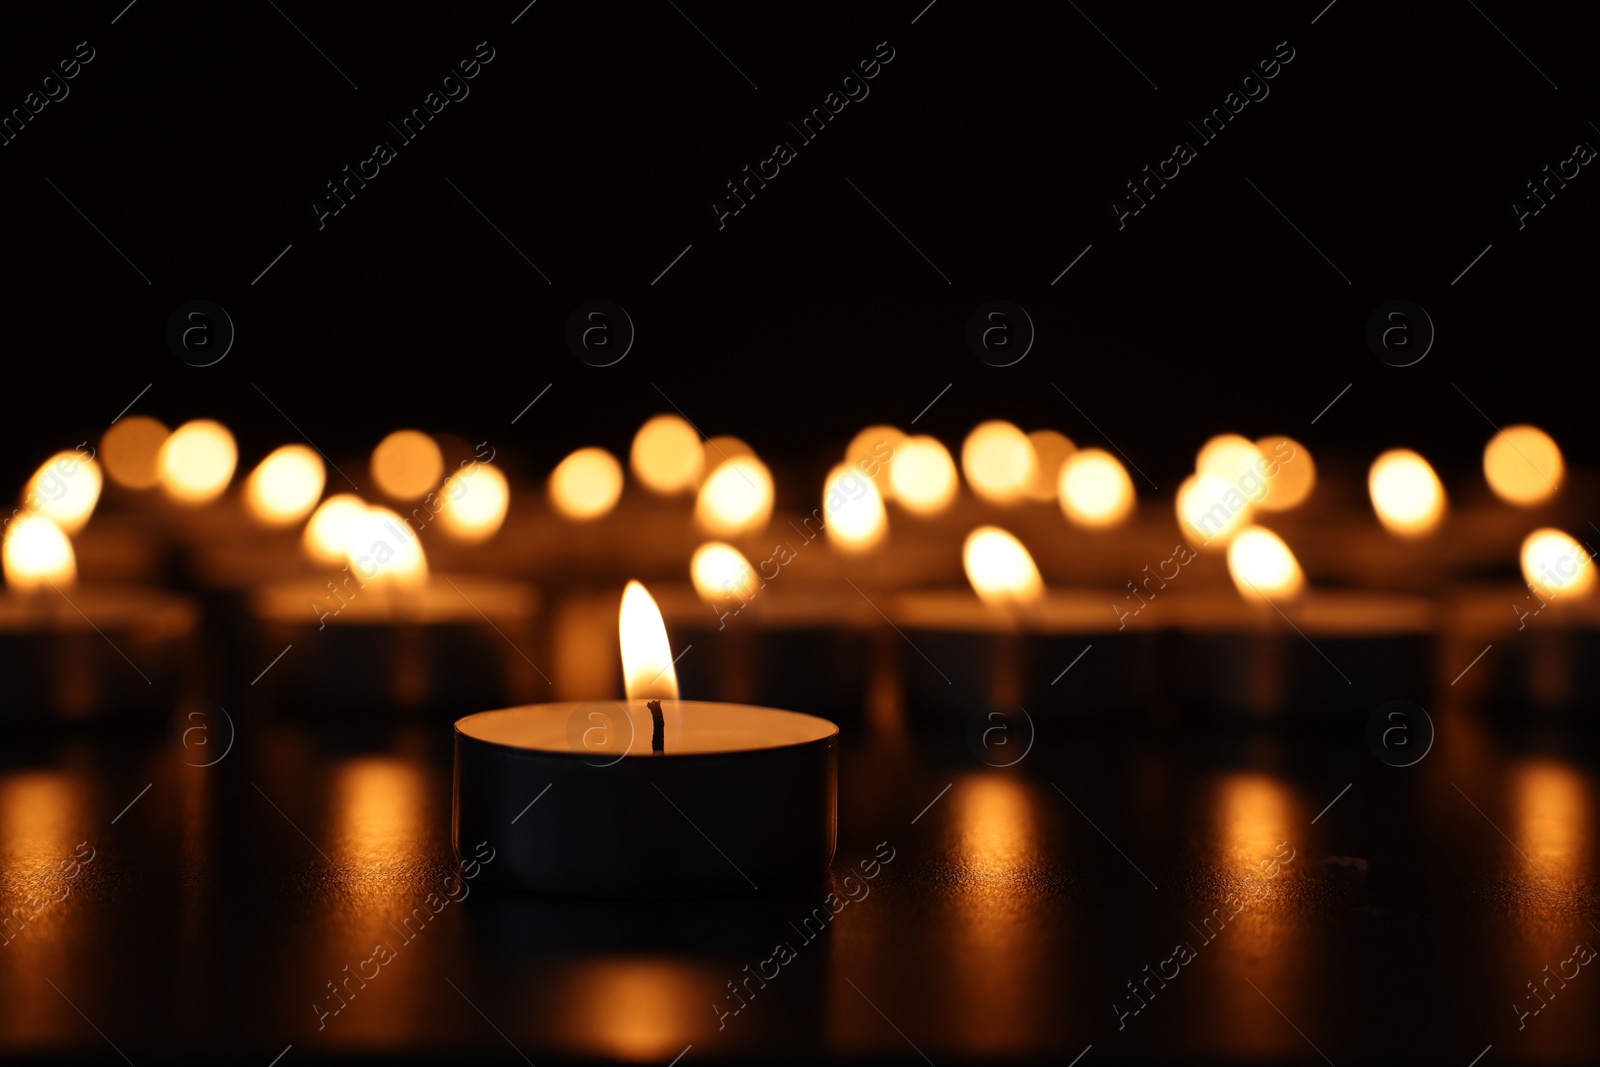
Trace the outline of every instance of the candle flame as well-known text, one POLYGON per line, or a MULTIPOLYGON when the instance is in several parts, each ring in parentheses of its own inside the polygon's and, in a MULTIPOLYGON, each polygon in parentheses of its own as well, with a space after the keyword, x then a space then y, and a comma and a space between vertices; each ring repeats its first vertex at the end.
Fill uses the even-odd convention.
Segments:
POLYGON ((620 464, 607 450, 596 447, 585 447, 572 452, 556 466, 549 479, 549 493, 553 504, 564 517, 579 521, 588 521, 604 516, 616 506, 622 492, 623 476, 620 464))
POLYGON ((1060 504, 1067 519, 1078 525, 1093 528, 1107 528, 1117 525, 1132 512, 1136 500, 1132 480, 1118 459, 1101 449, 1090 448, 1073 453, 1061 466, 1057 485, 1060 504))
POLYGON ((397 513, 381 506, 368 506, 360 516, 352 517, 347 528, 345 555, 351 569, 363 583, 403 589, 419 588, 427 583, 428 565, 418 537, 397 513))
POLYGON ((1564 464, 1561 452, 1555 441, 1543 431, 1530 425, 1509 426, 1496 434, 1485 447, 1483 462, 1485 477, 1492 489, 1503 500, 1521 507, 1543 502, 1555 494, 1563 481, 1564 464))
POLYGON ((40 514, 26 514, 13 519, 6 531, 0 557, 7 587, 20 593, 28 593, 51 583, 58 587, 70 587, 76 580, 75 556, 67 535, 49 518, 40 514))
POLYGON ((823 503, 825 527, 831 544, 848 554, 864 553, 882 542, 887 534, 888 522, 883 501, 875 482, 851 464, 839 464, 831 470, 824 484, 823 503))
POLYGON ((36 471, 27 484, 23 499, 24 510, 36 510, 53 521, 68 534, 76 533, 87 522, 97 503, 102 487, 102 475, 99 465, 90 457, 77 452, 62 451, 52 456, 36 471))
POLYGON ((162 487, 170 497, 181 504, 196 505, 212 502, 223 493, 231 480, 237 461, 237 450, 233 436, 223 425, 212 420, 192 420, 176 429, 162 445, 158 460, 162 487))
POLYGON ((1223 546, 1251 521, 1253 503, 1229 481, 1213 473, 1198 472, 1189 476, 1180 486, 1176 495, 1176 509, 1180 526, 1186 535, 1196 541, 1201 549, 1223 546))
POLYGON ((284 526, 297 522, 313 510, 324 488, 326 476, 322 458, 313 450, 303 445, 293 444, 281 447, 268 455, 251 473, 246 481, 245 496, 247 505, 254 518, 268 526, 284 526))
POLYGON ((1232 538, 1227 550, 1227 558, 1230 575, 1239 591, 1249 601, 1268 601, 1274 598, 1293 598, 1303 590, 1304 576, 1297 560, 1285 542, 1276 533, 1258 526, 1248 526, 1232 538))
POLYGON ((1258 439, 1254 444, 1266 458, 1268 473, 1276 466, 1276 471, 1268 476, 1266 494, 1255 504, 1261 510, 1279 512, 1291 510, 1305 501, 1314 488, 1316 479, 1315 465, 1308 449, 1296 440, 1282 434, 1258 439))
POLYGON ((1264 459, 1263 453, 1257 445, 1241 435, 1229 433, 1214 436, 1207 441, 1197 453, 1195 469, 1197 473, 1209 473, 1237 486, 1248 473, 1259 471, 1264 459))
POLYGON ((418 500, 440 483, 444 468, 443 456, 439 447, 432 437, 419 431, 407 429, 396 431, 386 436, 374 450, 370 464, 370 471, 379 489, 389 497, 401 500, 418 500))
POLYGON ((752 455, 737 455, 717 466, 701 487, 696 501, 695 518, 702 529, 716 535, 727 537, 758 533, 765 529, 773 507, 773 482, 767 467, 752 455))
POLYGON ((630 699, 677 699, 678 684, 665 625, 658 604, 639 581, 629 581, 622 597, 619 615, 619 636, 626 695, 630 699))
POLYGON ((691 579, 698 595, 708 603, 720 603, 736 597, 742 602, 752 598, 760 587, 754 571, 745 556, 732 546, 722 542, 707 542, 696 549, 690 563, 691 579))
POLYGON ((1038 502, 1049 502, 1057 499, 1062 466, 1076 451, 1076 445, 1063 434, 1052 430, 1038 430, 1028 433, 1027 437, 1033 449, 1036 460, 1034 472, 1025 492, 1028 499, 1038 502))
POLYGON ((160 482, 159 456, 161 447, 170 434, 168 428, 156 419, 141 415, 125 416, 114 424, 101 437, 99 455, 111 480, 124 487, 143 490, 152 488, 160 482))
POLYGON ((895 458, 908 436, 893 425, 875 424, 865 428, 854 436, 846 447, 844 462, 864 471, 876 480, 880 494, 885 499, 891 499, 894 493, 889 475, 895 458))
POLYGON ((1044 588, 1041 576, 1029 552, 1014 535, 996 526, 981 526, 971 532, 964 543, 963 560, 967 579, 983 602, 994 605, 1035 603, 1043 596, 1044 588))
POLYGON ((500 529, 506 517, 509 504, 509 484, 503 473, 490 464, 480 462, 451 476, 439 490, 443 500, 439 517, 441 526, 447 534, 458 541, 475 544, 489 539, 500 529))
POLYGON ((1446 501, 1444 489, 1434 470, 1422 456, 1412 450, 1396 449, 1385 452, 1374 461, 1369 473, 1369 491, 1375 511, 1382 522, 1391 532, 1408 537, 1417 537, 1432 531, 1439 523, 1445 511, 1446 501))
POLYGON ((907 437, 897 450, 889 470, 889 482, 893 497, 903 506, 917 515, 930 516, 943 512, 954 501, 958 487, 958 478, 953 459, 942 443, 927 434, 907 437))
POLYGON ((306 526, 302 541, 302 547, 306 554, 316 562, 330 565, 343 563, 353 534, 366 513, 366 504, 354 494, 342 493, 328 498, 316 508, 306 526))
POLYGON ((1037 466, 1037 459, 1030 439, 1014 424, 1001 420, 992 420, 981 423, 970 432, 962 445, 961 466, 969 485, 978 496, 992 503, 1011 504, 1022 498, 1034 477, 1037 466))
POLYGON ((1578 541, 1559 529, 1542 528, 1528 535, 1522 545, 1520 555, 1521 567, 1524 578, 1541 596, 1573 595, 1582 596, 1592 591, 1596 583, 1596 575, 1591 554, 1578 541))
POLYGON ((700 436, 686 420, 674 414, 663 414, 652 417, 643 424, 633 439, 629 462, 634 475, 648 489, 656 494, 671 495, 693 490, 704 470, 704 458, 700 436))

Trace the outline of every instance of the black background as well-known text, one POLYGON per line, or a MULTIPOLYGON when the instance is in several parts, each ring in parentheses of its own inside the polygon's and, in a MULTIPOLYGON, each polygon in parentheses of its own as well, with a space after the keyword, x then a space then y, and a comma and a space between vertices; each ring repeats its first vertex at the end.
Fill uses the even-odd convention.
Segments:
POLYGON ((1449 475, 1469 475, 1494 423, 1539 422, 1580 462, 1597 458, 1586 436, 1590 238, 1600 198, 1586 169, 1519 233, 1511 204, 1526 183, 1596 133, 1592 52, 1600 12, 1571 5, 1311 3, 1192 5, 823 4, 587 3, 559 0, 486 4, 212 4, 114 0, 9 11, 0 46, 0 106, 10 110, 84 40, 97 56, 0 156, 8 346, 3 471, 17 484, 48 452, 93 438, 149 382, 135 409, 175 423, 204 414, 235 428, 247 463, 302 431, 331 456, 352 456, 404 424, 485 441, 534 474, 584 443, 623 449, 640 420, 675 403, 706 433, 737 433, 777 460, 822 462, 869 420, 906 426, 949 382, 955 385, 915 426, 954 444, 979 418, 1004 417, 1101 445, 1107 435, 1158 482, 1181 474, 1207 434, 1293 432, 1319 453, 1363 463, 1384 446, 1419 447, 1449 475), (896 52, 869 88, 721 231, 710 204, 745 164, 753 165, 883 40, 896 52), (344 165, 354 166, 482 40, 495 60, 323 230, 310 207, 344 165), (996 297, 1027 307, 1039 331, 1032 354, 1009 369, 982 364, 964 344, 971 309, 996 297), (580 363, 563 340, 568 314, 593 297, 627 307, 639 336, 627 359, 605 370, 580 363), (1371 310, 1398 297, 1427 307, 1439 338, 1423 363, 1400 370, 1378 360, 1362 337, 1371 310), (180 363, 164 341, 172 309, 197 297, 225 306, 239 334, 225 361, 203 370, 180 363), (1189 128, 1285 40, 1296 56, 1213 144, 1201 148, 1189 128), (1110 201, 1183 138, 1200 156, 1120 231, 1110 201), (1354 387, 1313 427, 1310 420, 1349 383, 1354 387), (549 383, 553 389, 513 426, 510 421, 549 383))

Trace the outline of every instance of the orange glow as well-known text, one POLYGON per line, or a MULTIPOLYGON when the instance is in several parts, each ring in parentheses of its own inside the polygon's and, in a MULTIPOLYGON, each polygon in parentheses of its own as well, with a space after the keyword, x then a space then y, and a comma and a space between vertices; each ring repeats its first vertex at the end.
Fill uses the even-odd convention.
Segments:
POLYGON ((1028 499, 1039 502, 1056 501, 1062 466, 1076 450, 1074 443, 1064 435, 1052 430, 1039 430, 1028 433, 1027 438, 1033 449, 1036 460, 1033 473, 1025 492, 1028 499))
POLYGON ((1021 499, 1036 476, 1037 460, 1030 440, 1018 427, 1001 419, 982 422, 970 432, 962 445, 961 466, 968 483, 976 495, 992 503, 1009 504, 1021 499))
POLYGON ((662 495, 671 495, 691 491, 699 480, 706 464, 700 436, 690 423, 675 414, 661 414, 648 419, 637 432, 631 445, 629 463, 634 476, 650 491, 662 495))
POLYGON ((1253 471, 1259 476, 1259 465, 1263 458, 1261 450, 1247 438, 1237 434, 1222 434, 1210 438, 1197 453, 1195 469, 1197 473, 1212 474, 1235 486, 1249 473, 1253 471))
POLYGON ((889 471, 889 482, 893 498, 913 513, 924 516, 932 516, 945 510, 955 498, 958 488, 958 478, 953 459, 947 449, 932 436, 915 435, 906 438, 898 450, 889 471))
POLYGON ((1560 449, 1547 433, 1531 425, 1514 425, 1496 434, 1485 447, 1483 462, 1485 477, 1494 492, 1503 500, 1519 506, 1538 504, 1554 496, 1563 481, 1564 463, 1560 449))
POLYGON ((439 516, 441 528, 455 540, 470 543, 482 542, 493 536, 502 526, 509 507, 509 485, 504 475, 492 465, 480 462, 451 476, 441 488, 442 505, 439 516))
POLYGON ((1250 522, 1252 514, 1251 502, 1232 484, 1216 474, 1202 473, 1191 474, 1180 486, 1176 496, 1176 507, 1179 524, 1186 536, 1191 538, 1199 549, 1220 548, 1250 522))
POLYGON ((366 584, 402 589, 418 588, 426 584, 429 571, 420 540, 399 515, 384 507, 367 507, 361 515, 352 518, 347 529, 346 558, 353 572, 366 584))
POLYGON ((1262 601, 1294 598, 1302 591, 1304 584, 1303 572, 1289 547, 1277 534, 1258 526, 1250 526, 1239 532, 1228 545, 1227 558, 1230 574, 1238 590, 1247 600, 1262 601))
POLYGON ((1061 467, 1058 482, 1058 493, 1061 506, 1067 519, 1077 525, 1097 529, 1113 527, 1132 514, 1135 502, 1135 493, 1132 481, 1119 460, 1102 449, 1090 448, 1073 453, 1061 467))
POLYGON ((888 530, 888 522, 884 504, 875 482, 853 464, 839 464, 831 470, 825 482, 823 496, 825 527, 830 543, 845 553, 854 554, 865 552, 883 542, 888 530))
POLYGON ((995 526, 982 526, 969 533, 964 545, 963 560, 967 578, 977 594, 987 605, 1033 604, 1043 596, 1044 588, 1041 576, 1031 556, 1019 540, 1007 531, 995 526))
POLYGON ((1558 596, 1582 596, 1591 592, 1597 582, 1592 556, 1578 541, 1559 529, 1542 528, 1528 535, 1521 547, 1520 559, 1523 577, 1542 596, 1554 598, 1558 596))
POLYGON ((756 453, 746 442, 735 436, 723 435, 709 438, 702 444, 703 462, 702 469, 704 473, 713 472, 722 464, 732 459, 740 457, 755 457, 756 453))
POLYGON ((574 451, 557 465, 549 478, 549 492, 552 503, 563 516, 580 521, 589 521, 606 515, 617 505, 623 486, 623 472, 620 464, 607 450, 596 447, 585 447, 574 451))
POLYGON ((773 507, 773 482, 767 467, 752 455, 737 455, 716 467, 699 490, 695 508, 695 519, 700 528, 713 535, 728 537, 758 533, 765 529, 773 507))
POLYGON ((986 881, 1014 882, 1023 877, 1037 862, 1037 844, 1034 812, 1028 789, 1014 778, 990 774, 970 774, 962 777, 951 798, 959 851, 965 870, 986 881))
POLYGON ((160 472, 158 462, 161 447, 169 435, 169 429, 158 420, 147 416, 127 416, 111 426, 102 437, 98 455, 112 481, 127 488, 142 490, 152 488, 160 482, 160 472))
POLYGON ((1263 774, 1241 773, 1228 775, 1221 783, 1216 812, 1218 823, 1217 830, 1224 853, 1235 874, 1260 878, 1272 872, 1271 864, 1296 856, 1291 838, 1296 831, 1294 826, 1295 806, 1285 787, 1276 779, 1263 774), (1290 841, 1287 850, 1280 851, 1280 843, 1290 841))
POLYGON ((366 756, 343 761, 334 772, 330 810, 336 814, 333 850, 343 863, 369 871, 390 870, 399 861, 425 862, 417 828, 425 823, 429 784, 419 764, 391 756, 366 756))
POLYGON ((1396 449, 1381 454, 1373 463, 1369 473, 1369 491, 1375 511, 1382 523, 1393 533, 1409 537, 1421 536, 1430 532, 1438 525, 1445 511, 1446 501, 1444 489, 1433 469, 1422 456, 1412 450, 1396 449))
POLYGON ((893 426, 881 424, 867 427, 855 435, 846 447, 844 460, 875 479, 880 494, 885 500, 893 498, 893 489, 889 475, 894 459, 907 439, 907 435, 893 426))
POLYGON ((1309 450, 1301 443, 1285 436, 1279 435, 1260 438, 1255 445, 1267 459, 1269 471, 1275 463, 1278 471, 1268 480, 1266 494, 1255 506, 1264 511, 1283 512, 1298 506, 1308 498, 1315 485, 1315 466, 1309 450))
POLYGON ((1590 861, 1592 827, 1589 814, 1591 807, 1585 778, 1570 766, 1551 759, 1536 759, 1520 763, 1512 773, 1510 796, 1517 846, 1542 878, 1568 885, 1581 884, 1590 861))
POLYGON ((433 438, 417 430, 399 430, 388 435, 376 447, 371 458, 370 469, 375 483, 384 494, 399 500, 415 500, 423 497, 438 485, 443 474, 444 462, 440 448, 433 438))
POLYGON ((350 539, 366 513, 366 504, 354 494, 336 494, 321 503, 312 514, 303 534, 302 547, 306 554, 316 562, 329 565, 343 564, 350 539))
POLYGON ((698 595, 709 603, 719 603, 733 596, 746 602, 759 590, 759 584, 753 569, 744 555, 734 547, 721 542, 707 542, 696 549, 690 564, 691 579, 698 595))
POLYGON ((676 674, 665 625, 658 605, 645 587, 637 581, 630 581, 625 588, 619 612, 619 637, 626 695, 630 699, 675 699, 679 696, 676 674))
POLYGON ((313 510, 324 488, 326 475, 321 457, 312 449, 302 445, 292 444, 281 447, 268 455, 247 478, 245 490, 246 503, 253 517, 266 526, 283 526, 297 522, 313 510))
POLYGON ((52 584, 59 588, 71 587, 76 581, 75 556, 69 539, 51 519, 39 514, 24 514, 14 519, 7 528, 0 556, 7 587, 19 593, 28 593, 52 584))
POLYGON ((24 509, 33 509, 53 521, 68 534, 76 533, 87 522, 97 503, 102 488, 102 477, 99 465, 89 456, 76 452, 62 451, 52 456, 36 471, 27 484, 23 498, 24 509))
MULTIPOLYGON (((584 1058, 639 1063, 666 1063, 698 1039, 699 1029, 685 1022, 706 1011, 699 991, 716 987, 718 978, 705 963, 693 965, 656 958, 610 957, 584 960, 564 969, 556 989, 560 990, 562 1008, 557 1014, 566 1032, 557 1035, 584 1058)), ((718 996, 730 995, 718 988, 718 996)))
POLYGON ((237 451, 233 435, 221 424, 211 420, 194 420, 180 426, 164 441, 159 454, 160 481, 168 497, 182 504, 197 505, 213 501, 225 491, 233 475, 237 460, 237 451))

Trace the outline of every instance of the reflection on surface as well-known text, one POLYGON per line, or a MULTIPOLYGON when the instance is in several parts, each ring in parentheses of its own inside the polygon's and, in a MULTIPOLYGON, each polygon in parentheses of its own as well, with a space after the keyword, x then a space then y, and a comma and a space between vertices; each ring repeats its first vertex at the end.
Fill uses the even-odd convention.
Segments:
POLYGON ((1529 864, 1529 873, 1555 885, 1571 887, 1582 881, 1592 855, 1588 789, 1582 777, 1567 764, 1548 759, 1524 761, 1513 768, 1511 778, 1511 802, 1514 838, 1529 864))
POLYGON ((707 1027, 694 1021, 712 1021, 707 990, 715 989, 719 977, 709 967, 641 956, 575 962, 564 968, 558 996, 559 1006, 544 1022, 557 1031, 557 1042, 582 1054, 640 1062, 672 1059, 694 1040, 705 1038, 707 1027))
POLYGON ((1220 781, 1215 810, 1216 829, 1230 873, 1241 878, 1259 878, 1262 874, 1261 862, 1273 858, 1280 842, 1289 841, 1293 846, 1299 824, 1295 801, 1280 781, 1266 775, 1250 773, 1230 775, 1220 781))
POLYGON ((335 817, 332 850, 342 861, 361 868, 382 867, 425 862, 428 858, 419 848, 427 782, 420 766, 392 756, 369 756, 344 761, 334 772, 331 803, 335 817))

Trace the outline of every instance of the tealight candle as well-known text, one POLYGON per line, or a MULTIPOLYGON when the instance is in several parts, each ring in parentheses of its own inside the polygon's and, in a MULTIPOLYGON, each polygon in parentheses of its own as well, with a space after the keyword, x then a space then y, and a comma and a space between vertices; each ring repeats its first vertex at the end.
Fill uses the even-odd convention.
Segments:
POLYGON ((801 713, 745 705, 681 701, 664 623, 650 593, 634 581, 624 593, 618 622, 627 700, 535 705, 472 714, 456 721, 452 841, 463 857, 484 840, 497 850, 497 862, 484 868, 484 877, 526 891, 615 898, 684 897, 778 890, 823 878, 835 852, 837 813, 837 726, 801 713))
POLYGON ((198 610, 191 600, 150 588, 111 584, 76 585, 77 569, 72 545, 64 532, 46 515, 31 512, 11 520, 2 546, 6 593, 0 596, 0 676, 6 680, 0 698, 0 720, 19 724, 37 715, 68 720, 113 717, 131 712, 158 714, 178 700, 191 662, 198 610))

